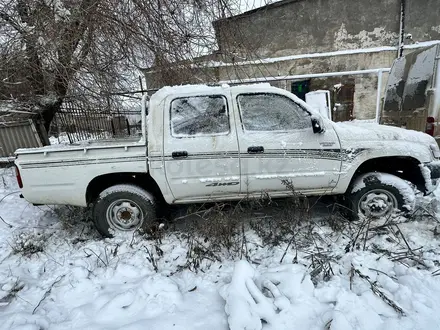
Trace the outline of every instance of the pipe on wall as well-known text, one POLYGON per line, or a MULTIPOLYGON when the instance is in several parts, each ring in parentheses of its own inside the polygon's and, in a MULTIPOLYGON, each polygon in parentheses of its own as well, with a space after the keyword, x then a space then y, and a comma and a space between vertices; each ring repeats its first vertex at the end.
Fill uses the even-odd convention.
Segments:
POLYGON ((397 57, 399 57, 399 58, 403 56, 404 45, 405 35, 405 24, 406 4, 406 0, 401 0, 400 5, 400 26, 399 30, 400 34, 399 40, 399 44, 397 57))

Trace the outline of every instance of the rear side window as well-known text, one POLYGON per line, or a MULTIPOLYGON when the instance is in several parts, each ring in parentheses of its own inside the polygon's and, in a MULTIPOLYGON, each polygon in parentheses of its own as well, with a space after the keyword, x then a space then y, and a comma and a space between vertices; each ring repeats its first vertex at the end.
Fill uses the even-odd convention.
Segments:
POLYGON ((242 94, 238 96, 238 101, 243 128, 248 131, 286 131, 311 128, 311 123, 310 116, 301 106, 290 99, 282 95, 265 93, 259 94, 242 94))
POLYGON ((230 130, 229 115, 226 97, 218 95, 211 95, 209 96, 197 96, 185 97, 176 99, 171 102, 170 116, 171 120, 171 135, 177 137, 185 137, 211 135, 215 135, 228 134, 230 130))

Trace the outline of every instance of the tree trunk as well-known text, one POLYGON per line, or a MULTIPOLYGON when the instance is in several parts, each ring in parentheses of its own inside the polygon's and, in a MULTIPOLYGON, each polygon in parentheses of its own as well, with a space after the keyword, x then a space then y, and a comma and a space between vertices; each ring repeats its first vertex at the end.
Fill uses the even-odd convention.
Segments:
POLYGON ((42 118, 44 122, 44 128, 45 132, 40 132, 41 129, 43 129, 40 125, 37 127, 38 133, 40 137, 43 144, 44 145, 48 144, 47 143, 46 139, 42 138, 45 136, 49 136, 49 130, 56 113, 60 111, 62 103, 62 99, 59 99, 54 103, 46 105, 40 105, 42 118))
POLYGON ((44 126, 46 130, 47 134, 49 132, 50 126, 55 115, 60 109, 61 107, 61 102, 57 102, 57 103, 47 106, 44 108, 43 109, 42 115, 44 122, 44 126))

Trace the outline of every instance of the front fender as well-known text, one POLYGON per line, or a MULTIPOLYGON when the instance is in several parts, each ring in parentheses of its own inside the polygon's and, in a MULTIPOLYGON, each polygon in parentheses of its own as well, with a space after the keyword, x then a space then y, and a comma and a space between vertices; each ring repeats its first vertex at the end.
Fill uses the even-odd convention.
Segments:
POLYGON ((333 192, 337 194, 342 194, 346 192, 351 182, 359 168, 366 162, 375 159, 386 158, 386 162, 397 162, 403 158, 411 159, 418 164, 424 164, 432 161, 433 157, 429 147, 416 143, 397 141, 392 143, 380 142, 364 144, 362 147, 352 148, 345 148, 342 150, 348 150, 347 155, 344 157, 341 168, 341 175, 337 186, 333 192))

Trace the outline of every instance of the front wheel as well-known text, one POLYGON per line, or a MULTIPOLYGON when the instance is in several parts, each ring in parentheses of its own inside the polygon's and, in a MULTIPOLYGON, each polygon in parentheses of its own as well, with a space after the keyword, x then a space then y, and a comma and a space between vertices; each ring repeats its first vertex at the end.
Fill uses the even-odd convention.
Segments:
POLYGON ((151 226, 156 219, 155 209, 153 196, 143 189, 135 185, 125 184, 120 184, 105 189, 99 196, 93 208, 93 220, 98 231, 105 237, 112 237, 114 233, 121 232, 132 232, 139 229, 144 230, 151 226))
POLYGON ((365 174, 356 179, 350 189, 350 193, 348 197, 351 209, 355 218, 360 216, 377 219, 390 216, 395 210, 399 210, 404 214, 414 209, 415 201, 415 194, 413 189, 408 183, 396 176, 385 173, 374 172, 365 174))

